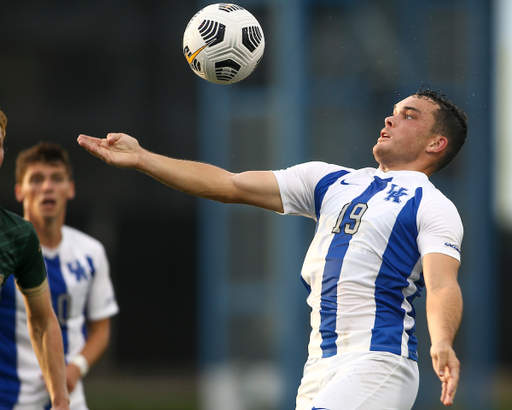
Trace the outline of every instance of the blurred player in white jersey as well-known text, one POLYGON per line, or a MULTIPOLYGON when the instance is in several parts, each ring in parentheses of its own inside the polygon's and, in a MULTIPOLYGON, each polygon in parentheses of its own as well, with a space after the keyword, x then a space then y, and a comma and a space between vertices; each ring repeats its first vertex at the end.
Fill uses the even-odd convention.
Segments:
MULTIPOLYGON (((16 165, 16 178, 15 193, 17 200, 23 204, 24 218, 33 224, 40 240, 47 269, 54 310, 60 323, 67 366, 66 371, 67 386, 70 393, 70 410, 88 410, 81 380, 106 349, 110 339, 110 317, 119 311, 109 273, 109 265, 103 245, 94 238, 64 224, 67 204, 76 195, 71 165, 67 152, 58 145, 50 143, 40 143, 18 154, 16 165)), ((7 383, 0 385, 0 394, 10 397, 16 404, 13 409, 41 410, 47 408, 48 396, 35 355, 29 345, 27 329, 25 322, 26 314, 18 292, 9 280, 1 291, 0 310, 11 310, 15 312, 17 320, 14 328, 7 334, 5 343, 11 344, 18 357, 16 369, 11 369, 11 377, 1 376, 7 383)))
POLYGON ((462 298, 457 279, 463 230, 462 223, 454 205, 429 182, 428 177, 451 162, 463 146, 467 132, 466 115, 442 95, 426 87, 394 105, 393 114, 386 118, 373 152, 380 168, 353 169, 319 162, 310 162, 279 171, 254 171, 235 174, 208 164, 173 159, 146 151, 131 137, 124 134, 110 134, 104 139, 79 135, 79 144, 109 164, 137 169, 174 188, 190 194, 227 203, 248 204, 286 214, 302 215, 316 220, 317 228, 303 265, 302 276, 309 291, 308 303, 312 309, 309 354, 296 403, 296 410, 408 410, 414 405, 419 383, 416 348, 414 299, 425 286, 427 290, 427 311, 433 366, 442 384, 441 401, 446 405, 452 405, 458 384, 460 364, 453 349, 453 343, 462 316, 462 298))
MULTIPOLYGON (((39 241, 32 224, 15 214, 0 208, 0 291, 8 282, 19 289, 19 301, 26 312, 24 326, 27 331, 27 343, 32 354, 39 362, 49 393, 52 410, 69 410, 69 399, 66 383, 62 337, 58 321, 52 306, 46 271, 39 241)), ((15 403, 7 392, 13 388, 12 373, 16 366, 17 356, 16 351, 9 342, 9 336, 14 328, 16 319, 14 310, 0 310, 0 409, 12 409, 15 403)), ((0 110, 0 166, 4 157, 4 139, 6 135, 7 118, 0 110)))

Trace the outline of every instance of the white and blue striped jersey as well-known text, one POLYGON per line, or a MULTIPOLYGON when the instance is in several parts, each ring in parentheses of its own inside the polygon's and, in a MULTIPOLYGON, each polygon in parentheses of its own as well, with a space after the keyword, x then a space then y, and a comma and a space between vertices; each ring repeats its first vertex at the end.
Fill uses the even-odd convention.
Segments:
MULTIPOLYGON (((71 361, 83 348, 86 341, 86 321, 100 320, 112 316, 119 311, 110 277, 108 260, 103 246, 99 241, 71 227, 65 226, 62 229, 62 241, 56 249, 42 248, 47 269, 52 301, 62 331, 64 350, 67 362, 71 361)), ((0 363, 0 410, 17 409, 18 405, 38 404, 48 400, 48 395, 37 359, 32 349, 26 322, 27 317, 23 298, 11 276, 0 292, 0 311, 9 313, 11 320, 0 324, 0 351, 10 355, 12 364, 0 363)))
POLYGON ((434 187, 425 174, 412 171, 399 171, 385 172, 371 167, 357 170, 320 162, 311 162, 274 172, 278 181, 285 213, 311 217, 317 222, 315 234, 304 261, 301 276, 309 292, 308 303, 312 309, 309 354, 311 358, 330 357, 342 352, 359 351, 384 351, 417 360, 417 342, 415 334, 415 313, 413 301, 420 293, 424 286, 422 271, 422 257, 429 253, 442 253, 459 260, 463 231, 461 219, 453 203, 434 187))

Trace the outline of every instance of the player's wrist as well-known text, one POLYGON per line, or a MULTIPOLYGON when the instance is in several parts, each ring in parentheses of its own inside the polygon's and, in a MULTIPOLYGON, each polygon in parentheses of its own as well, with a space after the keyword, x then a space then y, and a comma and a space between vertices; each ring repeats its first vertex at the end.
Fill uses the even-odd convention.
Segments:
POLYGON ((80 375, 82 378, 86 376, 89 370, 89 364, 86 358, 81 354, 76 355, 71 362, 73 364, 79 369, 80 375))

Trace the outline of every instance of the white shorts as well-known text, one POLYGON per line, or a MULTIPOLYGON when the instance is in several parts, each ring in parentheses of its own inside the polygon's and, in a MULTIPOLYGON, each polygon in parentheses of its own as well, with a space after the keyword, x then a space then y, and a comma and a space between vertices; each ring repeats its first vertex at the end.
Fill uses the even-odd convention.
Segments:
POLYGON ((82 380, 79 380, 75 388, 70 394, 70 410, 88 410, 88 408, 86 402, 84 391, 82 380))
POLYGON ((415 401, 419 385, 419 374, 417 362, 391 353, 383 352, 350 352, 336 355, 330 358, 308 359, 304 368, 304 374, 298 392, 296 410, 410 410, 415 401))
MULTIPOLYGON (((88 410, 86 402, 84 393, 83 384, 81 380, 79 380, 73 392, 69 394, 70 400, 70 410, 88 410)), ((51 409, 51 404, 49 398, 45 398, 37 402, 34 402, 30 404, 18 404, 14 405, 13 410, 46 410, 51 409)))

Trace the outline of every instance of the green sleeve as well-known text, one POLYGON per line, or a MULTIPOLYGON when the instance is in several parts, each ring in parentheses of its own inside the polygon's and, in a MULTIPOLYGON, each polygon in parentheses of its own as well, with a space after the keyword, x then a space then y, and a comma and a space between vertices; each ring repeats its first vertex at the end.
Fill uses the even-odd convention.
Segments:
POLYGON ((38 237, 31 223, 28 227, 29 231, 27 236, 24 235, 24 245, 21 249, 18 262, 17 267, 14 273, 17 283, 21 290, 26 291, 38 287, 45 282, 47 275, 46 269, 38 237))

